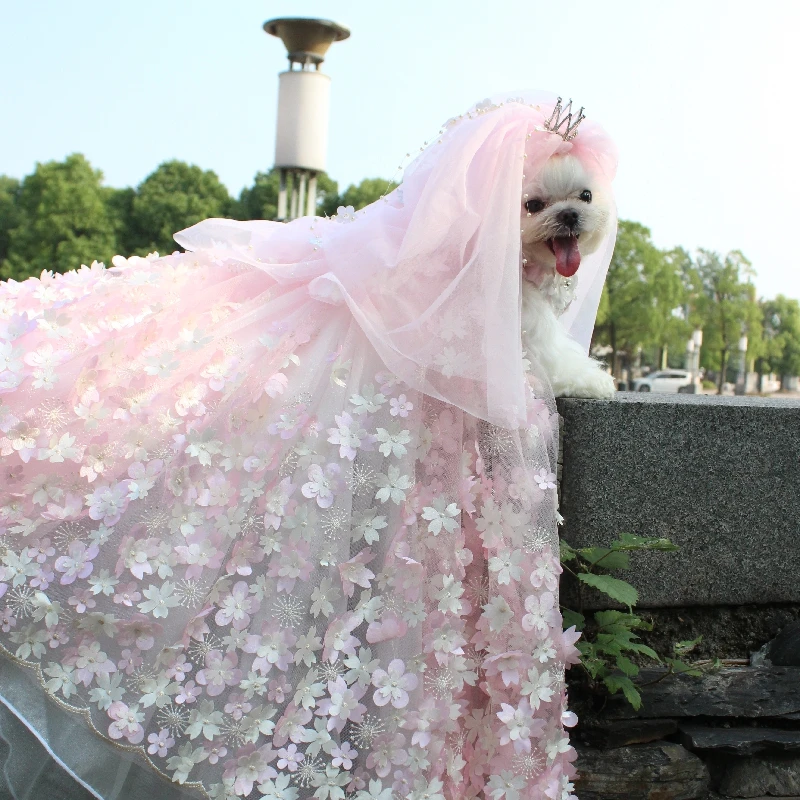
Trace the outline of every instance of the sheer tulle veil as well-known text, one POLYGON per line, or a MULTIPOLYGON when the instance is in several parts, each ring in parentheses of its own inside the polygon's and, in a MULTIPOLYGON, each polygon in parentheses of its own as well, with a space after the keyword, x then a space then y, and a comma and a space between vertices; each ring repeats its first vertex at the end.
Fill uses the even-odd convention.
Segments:
MULTIPOLYGON (((544 129, 556 98, 538 92, 488 99, 450 121, 405 171, 400 187, 365 209, 289 222, 206 220, 174 236, 186 253, 132 258, 0 286, 0 532, 2 536, 0 733, 16 724, 96 798, 172 797, 409 800, 533 800, 571 797, 574 751, 568 744, 564 670, 576 661, 575 630, 561 631, 555 468, 559 420, 546 374, 520 350, 520 217, 523 188, 553 154, 571 152, 602 180, 612 180, 617 156, 606 134, 589 118, 570 143, 544 129)), ((587 348, 615 236, 612 229, 602 247, 582 260, 576 299, 561 320, 587 348)))

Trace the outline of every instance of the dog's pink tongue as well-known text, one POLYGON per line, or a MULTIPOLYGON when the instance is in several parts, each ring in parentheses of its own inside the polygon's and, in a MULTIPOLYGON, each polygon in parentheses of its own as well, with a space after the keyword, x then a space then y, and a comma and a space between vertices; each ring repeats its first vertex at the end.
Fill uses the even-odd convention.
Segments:
POLYGON ((573 236, 567 237, 556 237, 552 239, 552 249, 556 259, 556 269, 558 273, 565 277, 569 277, 575 274, 580 266, 581 258, 577 237, 573 236))

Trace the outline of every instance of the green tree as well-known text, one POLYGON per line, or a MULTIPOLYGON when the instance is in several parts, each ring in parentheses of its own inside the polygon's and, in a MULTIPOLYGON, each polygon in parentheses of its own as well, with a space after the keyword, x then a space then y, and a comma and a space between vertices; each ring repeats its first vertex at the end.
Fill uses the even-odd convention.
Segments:
POLYGON ((329 216, 335 215, 338 206, 352 206, 356 211, 378 200, 399 185, 394 182, 379 178, 363 179, 358 185, 351 184, 341 195, 329 195, 322 204, 322 211, 329 216))
POLYGON ((771 371, 780 374, 782 389, 787 377, 800 374, 800 302, 796 299, 779 295, 773 300, 761 302, 764 330, 764 347, 756 366, 760 376, 771 371))
MULTIPOLYGON (((252 186, 242 189, 236 207, 233 212, 236 218, 241 220, 256 219, 277 220, 277 209, 280 179, 278 169, 273 168, 269 172, 257 172, 252 186)), ((317 207, 322 208, 331 197, 337 198, 337 183, 324 173, 320 173, 317 177, 317 207)))
POLYGON ((701 357, 703 366, 718 372, 718 389, 720 393, 727 374, 731 353, 737 351, 740 338, 745 333, 749 338, 749 349, 756 353, 761 347, 761 310, 756 302, 755 289, 750 280, 754 274, 751 264, 740 251, 733 251, 724 256, 711 251, 700 250, 695 261, 695 269, 697 285, 696 305, 693 311, 694 319, 704 329, 704 339, 701 357))
POLYGON ((128 187, 120 189, 108 187, 104 189, 106 205, 115 231, 116 241, 116 252, 125 256, 132 254, 138 245, 134 235, 133 222, 133 202, 136 195, 135 189, 128 187))
POLYGON ((115 253, 116 240, 115 223, 106 202, 106 191, 102 185, 102 172, 93 169, 82 154, 72 154, 62 162, 38 163, 33 173, 23 180, 16 194, 16 217, 14 227, 8 231, 7 255, 0 266, 0 278, 12 278, 19 280, 38 275, 44 270, 64 272, 96 259, 108 262, 115 253))
POLYGON ((687 296, 686 285, 683 278, 688 254, 679 247, 668 252, 658 251, 660 258, 651 254, 643 263, 642 272, 646 287, 646 292, 651 310, 649 321, 647 343, 658 350, 660 366, 667 367, 669 352, 683 354, 690 329, 685 310, 687 296))
POLYGON ((679 323, 673 311, 682 304, 683 288, 673 260, 668 259, 651 241, 649 229, 639 223, 620 220, 615 248, 604 287, 595 328, 595 344, 608 344, 612 349, 612 373, 618 376, 621 368, 619 354, 624 353, 628 359, 638 347, 652 346, 667 347, 679 323))
POLYGON ((234 209, 234 203, 225 187, 214 172, 173 159, 162 164, 140 184, 131 203, 128 248, 142 256, 153 250, 165 255, 178 249, 172 237, 174 233, 207 218, 231 216, 234 209))
POLYGON ((18 197, 20 189, 20 182, 16 179, 0 174, 0 265, 7 258, 10 244, 10 232, 20 223, 20 211, 18 205, 18 197))

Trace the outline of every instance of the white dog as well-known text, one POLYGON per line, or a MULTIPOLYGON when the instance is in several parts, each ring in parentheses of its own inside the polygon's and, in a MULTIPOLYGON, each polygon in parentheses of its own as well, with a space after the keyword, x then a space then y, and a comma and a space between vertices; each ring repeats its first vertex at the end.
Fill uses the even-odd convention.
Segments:
POLYGON ((550 157, 534 183, 525 186, 521 221, 523 266, 522 297, 522 343, 526 354, 541 365, 549 377, 554 395, 567 397, 610 398, 616 390, 613 378, 571 338, 557 318, 569 304, 574 292, 574 285, 581 257, 597 250, 607 233, 611 218, 607 196, 572 155, 550 157))

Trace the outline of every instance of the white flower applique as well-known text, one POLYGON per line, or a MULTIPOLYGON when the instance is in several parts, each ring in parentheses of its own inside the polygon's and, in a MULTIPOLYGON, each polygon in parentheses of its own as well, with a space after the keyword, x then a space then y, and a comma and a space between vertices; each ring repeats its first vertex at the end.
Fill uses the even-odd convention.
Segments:
MULTIPOLYGON (((374 385, 370 384, 363 387, 360 394, 355 394, 350 398, 350 402, 354 407, 353 414, 357 415, 372 414, 378 412, 382 406, 386 403, 386 396, 381 392, 376 392, 374 385)), ((396 402, 393 398, 392 403, 396 402)))
POLYGON ((469 362, 467 354, 463 352, 458 352, 451 347, 447 347, 439 354, 435 358, 435 363, 441 367, 441 372, 444 377, 449 378, 456 374, 464 371, 469 362))
POLYGON ((347 413, 345 412, 334 417, 339 428, 329 428, 327 432, 329 433, 328 442, 339 445, 340 457, 354 460, 358 449, 367 438, 367 431, 347 413))
POLYGON ((548 489, 556 488, 556 475, 551 471, 542 468, 533 476, 540 489, 544 491, 548 489))
POLYGON ((335 219, 340 223, 345 224, 354 221, 356 217, 356 213, 354 207, 350 205, 351 206, 338 206, 335 219))
POLYGON ((450 534, 459 528, 458 518, 460 514, 460 510, 456 503, 447 503, 446 499, 441 497, 435 499, 432 506, 427 506, 423 508, 422 518, 429 522, 427 530, 435 536, 440 534, 443 530, 450 534))
POLYGON ((466 337, 468 331, 467 326, 467 319, 461 308, 449 308, 438 321, 438 334, 441 339, 448 342, 454 339, 462 339, 466 337))
POLYGON ((406 475, 401 475, 399 467, 393 466, 389 466, 387 473, 380 473, 376 479, 376 483, 380 487, 375 497, 381 502, 386 502, 390 500, 394 503, 398 505, 402 503, 406 500, 406 491, 414 487, 414 482, 412 478, 406 475))
POLYGON ((410 430, 400 430, 398 426, 392 426, 391 430, 381 427, 376 430, 375 438, 379 444, 379 452, 386 457, 393 455, 399 458, 403 456, 408 452, 405 446, 411 442, 410 430))

